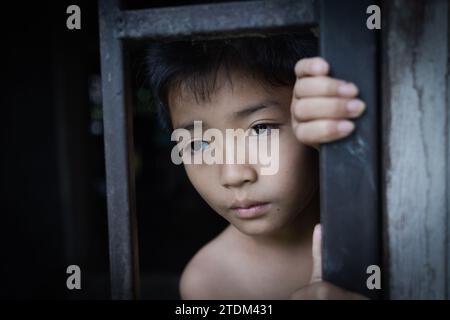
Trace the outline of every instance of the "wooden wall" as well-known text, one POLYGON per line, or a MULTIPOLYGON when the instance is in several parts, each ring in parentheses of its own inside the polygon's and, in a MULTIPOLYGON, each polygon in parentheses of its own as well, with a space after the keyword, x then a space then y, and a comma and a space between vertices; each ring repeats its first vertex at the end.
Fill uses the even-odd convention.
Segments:
POLYGON ((385 262, 382 270, 389 297, 393 299, 450 299, 450 286, 449 275, 450 271, 449 218, 449 132, 448 128, 450 99, 449 94, 449 3, 445 0, 415 1, 405 0, 392 0, 383 2, 382 15, 382 124, 383 208, 384 252, 385 262))

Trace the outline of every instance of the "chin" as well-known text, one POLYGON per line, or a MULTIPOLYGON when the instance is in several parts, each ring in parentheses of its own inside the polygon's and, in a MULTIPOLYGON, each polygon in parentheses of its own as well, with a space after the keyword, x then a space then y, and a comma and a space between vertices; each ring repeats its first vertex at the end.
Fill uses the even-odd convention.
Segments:
POLYGON ((253 219, 241 220, 232 224, 236 227, 236 228, 243 233, 249 236, 265 236, 273 234, 277 232, 281 228, 272 221, 265 219, 259 218, 261 219, 253 219))

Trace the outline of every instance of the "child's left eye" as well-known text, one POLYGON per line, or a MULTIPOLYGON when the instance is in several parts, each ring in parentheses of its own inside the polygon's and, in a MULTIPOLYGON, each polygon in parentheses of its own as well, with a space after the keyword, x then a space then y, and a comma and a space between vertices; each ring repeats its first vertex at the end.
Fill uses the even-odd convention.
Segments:
POLYGON ((273 124, 261 123, 262 124, 257 124, 254 126, 250 128, 250 135, 268 135, 272 132, 270 131, 276 127, 277 126, 273 124))

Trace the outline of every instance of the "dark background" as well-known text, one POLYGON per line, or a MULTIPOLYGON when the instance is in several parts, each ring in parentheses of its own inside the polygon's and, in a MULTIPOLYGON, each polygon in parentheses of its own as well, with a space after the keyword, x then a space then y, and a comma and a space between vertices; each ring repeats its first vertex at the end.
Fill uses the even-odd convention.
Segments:
MULTIPOLYGON (((2 35, 1 56, 1 109, 2 131, 1 137, 0 266, 0 299, 109 299, 109 276, 108 245, 101 98, 100 60, 96 1, 64 1, 11 2, 3 6, 0 24, 2 35), (81 290, 70 291, 66 287, 66 268, 73 263, 81 268, 81 290), (71 3, 81 7, 81 30, 67 30, 66 25, 66 9, 71 3)), ((137 213, 138 217, 142 299, 178 298, 178 281, 182 269, 196 251, 225 227, 226 222, 210 209, 190 184, 182 167, 173 165, 170 159, 171 140, 157 126, 151 104, 151 97, 145 83, 144 54, 140 45, 131 51, 133 76, 135 119, 134 117, 137 213)), ((128 1, 126 8, 176 5, 207 2, 203 1, 128 1)))

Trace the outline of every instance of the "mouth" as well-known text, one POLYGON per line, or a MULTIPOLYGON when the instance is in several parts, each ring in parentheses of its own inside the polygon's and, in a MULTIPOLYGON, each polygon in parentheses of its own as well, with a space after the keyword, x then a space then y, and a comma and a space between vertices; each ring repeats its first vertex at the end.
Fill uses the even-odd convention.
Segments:
POLYGON ((270 203, 266 202, 260 202, 254 201, 247 200, 243 201, 235 202, 231 207, 231 208, 239 218, 246 219, 252 218, 263 215, 267 210, 269 207, 270 203))

